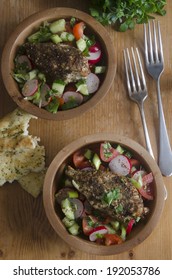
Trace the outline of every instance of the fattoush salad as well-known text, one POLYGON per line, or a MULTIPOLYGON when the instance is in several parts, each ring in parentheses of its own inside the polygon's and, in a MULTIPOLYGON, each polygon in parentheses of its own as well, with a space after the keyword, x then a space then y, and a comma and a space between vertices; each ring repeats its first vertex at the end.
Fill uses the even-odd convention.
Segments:
POLYGON ((103 74, 106 70, 106 66, 103 58, 103 54, 100 42, 98 42, 94 34, 90 34, 87 25, 82 21, 75 18, 62 18, 50 23, 45 21, 40 27, 38 31, 30 35, 19 49, 15 57, 14 63, 13 78, 17 81, 20 91, 25 99, 28 100, 37 106, 46 110, 52 113, 56 113, 57 111, 70 109, 78 106, 82 104, 92 97, 96 93, 100 86, 103 79, 103 74))
POLYGON ((150 201, 154 199, 153 186, 154 179, 152 172, 148 172, 139 160, 133 156, 132 152, 118 144, 107 142, 103 142, 87 148, 80 149, 73 154, 71 161, 65 168, 60 184, 60 188, 55 195, 56 206, 61 209, 63 217, 62 222, 71 235, 78 235, 92 242, 103 245, 109 245, 120 244, 125 241, 130 233, 137 224, 144 219, 150 211, 149 207, 150 201))

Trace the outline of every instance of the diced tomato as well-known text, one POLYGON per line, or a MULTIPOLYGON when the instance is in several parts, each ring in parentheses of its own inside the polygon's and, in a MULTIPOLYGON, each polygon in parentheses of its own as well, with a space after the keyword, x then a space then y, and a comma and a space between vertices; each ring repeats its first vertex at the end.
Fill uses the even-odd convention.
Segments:
POLYGON ((126 230, 126 234, 128 235, 131 231, 135 222, 135 220, 133 219, 131 219, 128 224, 126 230))
POLYGON ((76 151, 73 155, 73 162, 76 168, 83 169, 83 168, 90 167, 91 165, 89 161, 89 160, 86 159, 83 152, 80 150, 76 151))
POLYGON ((64 99, 62 98, 63 97, 59 98, 60 107, 61 106, 64 104, 64 99))
POLYGON ((143 185, 145 185, 149 184, 153 182, 153 176, 152 172, 151 172, 147 174, 142 177, 143 185))
POLYGON ((83 217, 82 222, 82 227, 83 231, 86 236, 89 236, 90 233, 93 229, 94 228, 90 226, 88 221, 89 221, 88 217, 83 217))
POLYGON ((109 246, 110 245, 121 244, 123 241, 121 237, 116 234, 106 234, 104 235, 105 241, 105 245, 109 246))
POLYGON ((148 185, 144 186, 140 187, 142 188, 138 188, 139 193, 146 199, 149 200, 153 200, 154 199, 153 194, 153 189, 151 185, 146 186, 148 185))
POLYGON ((110 145, 110 143, 106 142, 105 143, 101 143, 100 148, 100 156, 101 160, 105 162, 109 162, 115 157, 120 154, 119 153, 119 152, 110 145))
POLYGON ((73 33, 75 37, 76 40, 78 40, 83 37, 84 30, 85 26, 84 22, 80 22, 76 24, 75 24, 73 28, 73 33))
POLYGON ((132 166, 136 166, 136 167, 140 166, 140 161, 136 159, 132 158, 131 157, 130 162, 132 166))
POLYGON ((90 236, 89 235, 93 230, 93 226, 94 224, 88 216, 84 217, 83 216, 82 223, 82 227, 83 231, 86 236, 90 236))

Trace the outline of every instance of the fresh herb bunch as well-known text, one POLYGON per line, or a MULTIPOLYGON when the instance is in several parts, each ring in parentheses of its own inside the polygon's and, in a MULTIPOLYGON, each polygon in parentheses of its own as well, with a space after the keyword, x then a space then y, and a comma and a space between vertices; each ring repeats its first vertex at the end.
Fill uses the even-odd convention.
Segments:
POLYGON ((138 24, 147 23, 149 19, 154 19, 153 14, 165 15, 166 11, 163 9, 166 4, 166 0, 91 0, 90 12, 93 17, 104 25, 111 25, 116 24, 114 25, 118 27, 119 31, 125 31, 129 29, 133 29, 137 23, 138 24))

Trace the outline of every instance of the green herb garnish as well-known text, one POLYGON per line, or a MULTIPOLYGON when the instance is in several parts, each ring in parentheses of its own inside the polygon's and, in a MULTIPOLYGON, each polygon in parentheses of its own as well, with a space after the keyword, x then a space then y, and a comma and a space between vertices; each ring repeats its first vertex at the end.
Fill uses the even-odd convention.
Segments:
POLYGON ((109 205, 114 201, 112 200, 116 200, 119 199, 121 194, 120 193, 120 189, 118 188, 115 189, 105 194, 103 198, 103 201, 109 205))
POLYGON ((154 18, 153 14, 165 15, 166 11, 163 9, 166 4, 166 0, 92 0, 91 2, 90 11, 91 15, 104 25, 110 25, 114 24, 118 27, 119 31, 125 31, 129 29, 133 29, 137 23, 138 24, 147 23, 149 19, 153 19, 154 18))

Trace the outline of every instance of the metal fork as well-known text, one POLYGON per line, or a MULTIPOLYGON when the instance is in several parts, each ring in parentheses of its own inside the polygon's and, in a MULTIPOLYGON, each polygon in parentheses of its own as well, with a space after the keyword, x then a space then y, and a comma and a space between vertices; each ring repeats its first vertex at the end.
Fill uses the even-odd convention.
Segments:
POLYGON ((134 50, 135 49, 131 48, 132 58, 134 67, 132 67, 132 63, 130 57, 129 50, 127 49, 124 50, 124 58, 127 81, 127 84, 129 96, 132 101, 136 102, 139 108, 141 116, 144 132, 146 144, 146 147, 151 156, 154 158, 154 157, 151 145, 148 131, 145 117, 143 104, 148 95, 147 90, 146 83, 143 70, 141 61, 139 53, 137 47, 135 50, 136 54, 135 56, 134 50))
POLYGON ((159 160, 159 167, 161 171, 164 176, 172 176, 172 153, 171 149, 168 135, 164 116, 160 88, 160 77, 164 69, 164 63, 162 43, 160 28, 159 22, 157 22, 157 28, 154 20, 153 22, 152 29, 149 21, 148 26, 144 23, 144 30, 145 52, 145 58, 147 70, 148 72, 156 82, 157 90, 158 103, 159 123, 159 157, 158 162, 159 160))

